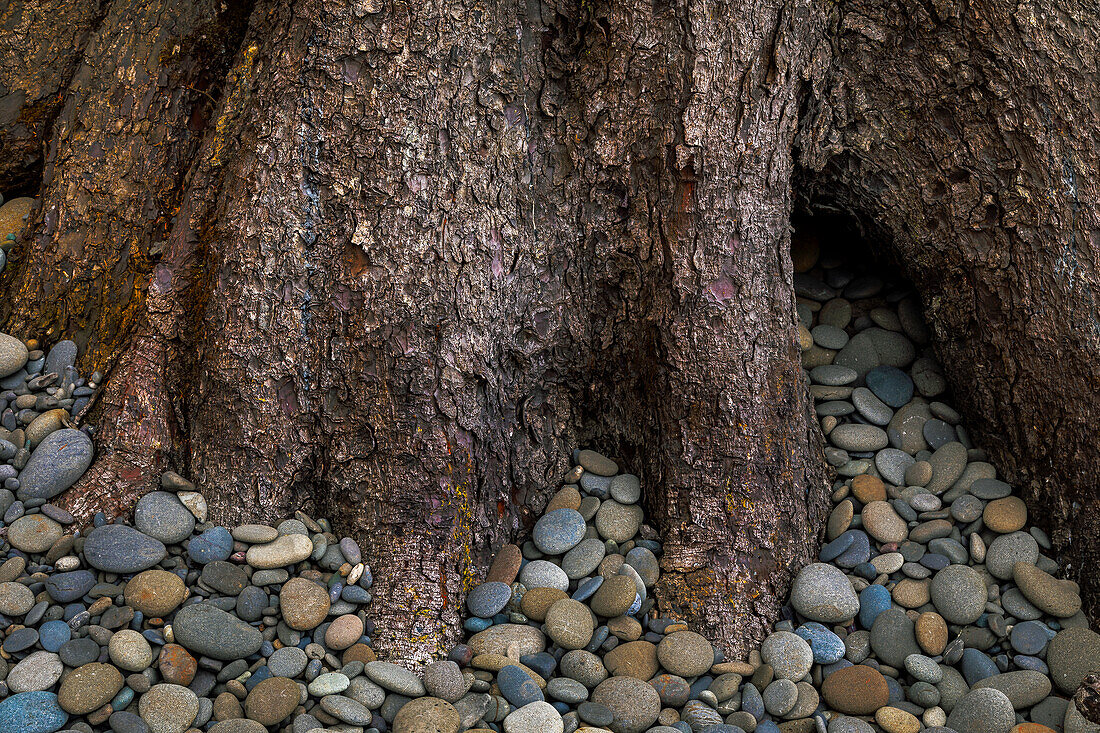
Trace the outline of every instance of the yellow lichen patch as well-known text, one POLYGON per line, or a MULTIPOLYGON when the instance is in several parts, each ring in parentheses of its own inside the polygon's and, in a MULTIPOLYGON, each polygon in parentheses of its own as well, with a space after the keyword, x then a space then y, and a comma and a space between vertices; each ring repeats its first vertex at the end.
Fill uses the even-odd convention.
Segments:
POLYGON ((242 106, 244 98, 250 90, 254 64, 259 48, 256 44, 250 44, 242 55, 241 60, 231 71, 228 76, 231 90, 215 126, 210 159, 212 165, 217 166, 222 164, 222 158, 227 142, 227 131, 233 128, 232 121, 242 106))

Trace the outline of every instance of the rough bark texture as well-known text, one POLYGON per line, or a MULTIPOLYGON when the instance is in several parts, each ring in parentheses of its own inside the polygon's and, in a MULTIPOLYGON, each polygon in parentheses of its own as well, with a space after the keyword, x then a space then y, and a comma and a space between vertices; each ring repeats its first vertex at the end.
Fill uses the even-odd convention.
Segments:
POLYGON ((100 0, 15 0, 0 7, 0 107, 0 189, 8 199, 15 194, 35 195, 40 185, 43 152, 51 124, 65 99, 63 92, 80 61, 82 52, 102 12, 100 0))
POLYGON ((393 656, 420 661, 457 635, 464 591, 477 580, 494 546, 521 536, 569 466, 568 453, 578 445, 600 448, 643 477, 650 516, 664 535, 662 610, 692 621, 735 656, 749 649, 778 610, 793 572, 814 554, 825 503, 824 463, 797 361, 789 242, 794 140, 805 167, 806 198, 848 207, 896 251, 923 290, 944 361, 954 381, 978 386, 962 396, 1001 469, 1032 493, 1059 491, 1047 517, 1078 533, 1088 526, 1069 516, 1073 501, 1088 502, 1097 441, 1085 431, 1096 367, 1093 157, 1099 150, 1083 117, 1089 103, 1062 56, 1093 65, 1090 28, 1021 8, 1013 17, 1049 32, 1045 39, 1007 29, 1008 6, 922 7, 915 15, 882 0, 852 1, 828 10, 807 0, 567 2, 259 0, 241 37, 242 5, 227 15, 201 3, 154 8, 119 0, 108 4, 91 42, 111 60, 76 75, 51 139, 40 214, 24 259, 5 279, 21 295, 5 326, 22 337, 77 336, 87 366, 110 366, 108 384, 91 417, 101 425, 100 457, 67 500, 77 514, 124 510, 170 465, 205 486, 216 519, 274 520, 301 506, 328 515, 362 542, 374 571, 379 647, 393 656), (1049 77, 1021 81, 1044 54, 1049 77), (211 21, 231 30, 203 44, 211 21))
MULTIPOLYGON (((276 519, 300 505, 329 514, 365 544, 374 573, 380 647, 398 657, 421 660, 457 633, 464 591, 475 581, 494 547, 519 535, 566 472, 572 447, 591 444, 621 458, 647 482, 650 512, 667 535, 665 609, 696 621, 731 653, 743 654, 777 608, 792 570, 810 558, 824 502, 823 464, 795 362, 787 225, 798 88, 810 59, 801 27, 821 28, 807 4, 578 6, 503 3, 485 8, 441 0, 418 6, 315 1, 259 3, 200 146, 187 124, 204 101, 185 93, 188 79, 219 60, 196 61, 166 79, 150 122, 120 143, 110 166, 88 154, 118 124, 106 107, 83 110, 89 130, 58 124, 43 193, 45 216, 26 265, 12 276, 28 297, 7 325, 22 335, 56 322, 55 332, 94 342, 85 364, 115 364, 95 416, 103 426, 100 458, 68 500, 77 513, 124 509, 169 464, 192 476, 210 491, 212 510, 221 519, 276 519), (73 190, 83 162, 99 183, 124 174, 130 197, 112 203, 109 189, 73 190), (32 276, 66 261, 76 278, 32 276), (133 159, 149 142, 150 128, 167 144, 133 159), (104 217, 60 217, 74 206, 104 217), (149 250, 160 237, 168 241, 158 263, 149 250), (157 197, 176 197, 178 212, 157 197)), ((127 31, 109 20, 151 18, 115 2, 94 41, 129 59, 127 31)), ((91 75, 103 95, 146 100, 155 79, 91 75)), ((91 103, 74 91, 61 120, 91 103)), ((146 33, 134 54, 157 43, 146 33)))
POLYGON ((989 450, 999 471, 1022 490, 1035 520, 1050 533, 1067 560, 1067 573, 1082 583, 1087 613, 1095 619, 1100 605, 1100 446, 1094 421, 1100 407, 1100 132, 1095 120, 1100 16, 1074 3, 951 2, 916 4, 879 0, 844 2, 834 20, 832 72, 818 81, 800 141, 804 164, 819 172, 808 177, 811 198, 857 215, 873 239, 884 244, 921 290, 939 356, 960 402, 978 442, 989 450))

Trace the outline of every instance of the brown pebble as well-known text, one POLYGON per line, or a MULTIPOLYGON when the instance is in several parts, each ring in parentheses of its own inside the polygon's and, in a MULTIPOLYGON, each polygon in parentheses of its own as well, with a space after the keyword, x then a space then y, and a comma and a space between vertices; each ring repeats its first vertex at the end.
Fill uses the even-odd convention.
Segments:
POLYGON ((889 702, 889 690, 886 681, 880 672, 866 665, 853 665, 836 671, 826 677, 821 686, 821 694, 831 708, 839 712, 851 715, 870 715, 889 702))
POLYGON ((1019 497, 1010 496, 989 502, 984 509, 983 520, 986 526, 992 531, 1004 534, 1018 531, 1025 526, 1027 519, 1027 507, 1019 497))
POLYGON ((915 621, 915 633, 918 644, 925 653, 931 656, 935 656, 942 653, 947 644, 948 638, 948 627, 942 616, 934 612, 927 612, 921 614, 915 621))
POLYGON ((533 588, 525 593, 521 601, 520 606, 522 613, 530 619, 540 623, 544 621, 549 608, 558 601, 569 598, 568 594, 558 588, 533 588))
POLYGON ((566 485, 557 491, 544 510, 544 514, 560 508, 567 508, 579 510, 582 498, 577 488, 571 485, 566 485))
POLYGON ((487 574, 484 582, 501 582, 509 585, 514 582, 522 562, 522 553, 519 547, 513 544, 505 544, 498 551, 487 574))
POLYGON ((875 501, 886 501, 886 496, 885 487, 881 479, 867 474, 862 474, 853 478, 851 486, 853 495, 861 502, 865 504, 875 501))

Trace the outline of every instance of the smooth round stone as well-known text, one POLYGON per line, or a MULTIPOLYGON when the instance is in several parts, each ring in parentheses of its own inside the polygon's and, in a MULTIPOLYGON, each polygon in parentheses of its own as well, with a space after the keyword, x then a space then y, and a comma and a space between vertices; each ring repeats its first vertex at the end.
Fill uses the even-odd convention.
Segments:
POLYGON ((771 666, 777 678, 789 679, 797 681, 808 673, 813 663, 813 654, 809 645, 805 640, 793 633, 784 631, 777 631, 768 636, 760 646, 761 657, 765 663, 771 666))
POLYGON ((1046 698, 1051 693, 1052 687, 1051 682, 1047 675, 1037 671, 1029 670, 1017 670, 982 679, 973 685, 972 689, 995 689, 1005 694, 1015 710, 1021 710, 1029 708, 1046 698))
POLYGON ((897 409, 912 400, 914 389, 913 380, 903 371, 893 366, 883 365, 874 368, 868 371, 865 380, 869 389, 881 400, 886 404, 897 409))
POLYGON ((134 525, 136 529, 166 544, 176 544, 188 538, 194 529, 196 521, 195 515, 185 507, 175 494, 159 491, 155 491, 144 495, 138 501, 134 510, 134 525))
POLYGON ((983 515, 983 521, 990 530, 1000 533, 1009 533, 1018 531, 1026 525, 1027 515, 1027 507, 1019 497, 1010 496, 1004 498, 991 501, 986 505, 983 515))
POLYGON ((908 537, 908 527, 904 519, 900 517, 889 502, 881 501, 874 501, 865 506, 862 513, 863 524, 866 532, 880 542, 887 543, 900 543, 908 537))
POLYGON ((233 528, 231 531, 232 537, 236 540, 251 544, 265 544, 274 541, 279 535, 278 530, 273 527, 267 525, 251 524, 244 524, 233 528))
POLYGON ((1065 695, 1073 695, 1087 674, 1096 670, 1097 660, 1100 660, 1100 635, 1087 628, 1071 627, 1058 632, 1048 645, 1046 659, 1050 672, 1050 676, 1056 688, 1065 695))
POLYGON ((778 717, 786 716, 795 706, 798 696, 798 688, 795 682, 781 678, 773 681, 762 691, 762 697, 766 710, 772 715, 778 717))
POLYGON ((962 474, 967 462, 967 450, 961 443, 952 442, 944 445, 936 450, 928 460, 932 467, 933 475, 926 488, 933 493, 938 495, 949 489, 962 474))
POLYGON ((312 541, 304 534, 283 534, 270 543, 252 545, 246 552, 246 562, 255 569, 273 569, 295 564, 310 557, 314 549, 312 541))
POLYGON ((873 584, 863 589, 859 595, 859 620, 862 627, 869 630, 873 627, 874 622, 878 615, 892 607, 892 600, 890 592, 884 586, 873 584))
POLYGON ((525 564, 519 573, 519 582, 529 589, 544 587, 555 588, 567 592, 569 587, 569 579, 564 570, 553 563, 543 560, 534 560, 525 564))
POLYGON ((853 568, 869 560, 870 553, 870 541, 868 536, 865 532, 858 530, 849 530, 845 534, 851 533, 852 542, 844 551, 833 560, 834 564, 842 568, 853 568))
POLYGON ((930 493, 921 492, 913 495, 908 500, 911 507, 919 512, 938 511, 942 506, 942 502, 940 498, 930 493))
POLYGON ((655 723, 661 710, 660 698, 654 688, 645 682, 629 677, 612 677, 600 683, 592 693, 591 700, 608 708, 614 715, 616 733, 642 733, 655 723))
POLYGON ((303 673, 309 661, 305 651, 297 647, 283 647, 276 650, 268 657, 267 664, 269 670, 274 677, 295 677, 303 673))
POLYGON ((975 623, 984 611, 987 598, 987 591, 981 575, 970 566, 962 565, 950 565, 934 575, 930 587, 931 599, 937 610, 949 623, 964 625, 975 623))
POLYGON ((630 474, 621 474, 613 477, 610 484, 609 491, 611 498, 622 504, 633 504, 639 501, 641 497, 641 491, 640 480, 636 475, 630 474))
POLYGON ((906 470, 904 478, 905 485, 925 487, 932 477, 932 467, 930 463, 923 460, 913 462, 906 470))
POLYGON ((1005 482, 995 479, 978 479, 971 484, 969 492, 981 499, 989 501, 1008 497, 1012 491, 1012 487, 1005 482))
POLYGON ((42 514, 24 515, 16 520, 8 527, 8 541, 14 547, 24 552, 31 553, 44 553, 58 540, 63 536, 64 530, 60 524, 42 514))
POLYGON ((215 526, 204 531, 198 536, 191 539, 187 546, 188 555, 197 563, 204 564, 215 561, 226 561, 232 553, 233 547, 233 537, 227 528, 220 526, 215 526))
POLYGON ((1071 581, 1060 580, 1029 563, 1017 562, 1013 569, 1013 579, 1028 601, 1044 612, 1059 618, 1069 618, 1081 610, 1081 600, 1077 586, 1071 581))
POLYGON ((1015 713, 1008 697, 997 689, 979 688, 970 691, 957 702, 948 717, 947 727, 953 729, 958 733, 1009 733, 1015 723, 1015 713))
POLYGON ((571 650, 584 648, 591 640, 595 626, 592 611, 584 604, 571 599, 561 599, 554 603, 547 612, 544 626, 546 634, 560 647, 571 650))
POLYGON ((10 616, 21 616, 27 613, 35 604, 35 595, 27 586, 16 582, 5 582, 0 584, 0 613, 10 616))
POLYGON ((1014 617, 1020 620, 1035 620, 1042 617, 1042 611, 1036 607, 1027 600, 1019 589, 1014 587, 1003 593, 1000 600, 1005 610, 1014 617))
POLYGON ((46 579, 45 586, 51 598, 58 603, 69 603, 78 600, 89 592, 96 584, 96 575, 86 569, 54 574, 46 579))
POLYGON ((632 539, 640 527, 645 513, 639 506, 632 504, 621 504, 613 500, 607 500, 602 502, 596 514, 594 521, 595 526, 601 537, 622 544, 632 539))
POLYGON ((267 726, 275 726, 292 714, 301 700, 301 693, 298 683, 286 677, 276 676, 262 680, 252 688, 244 702, 244 711, 248 718, 267 726))
POLYGON ((58 652, 60 658, 66 666, 76 668, 94 661, 100 656, 100 647, 94 640, 84 637, 63 643, 58 652))
POLYGON ((875 455, 875 465, 882 477, 891 484, 898 486, 905 486, 906 469, 915 463, 915 459, 907 453, 895 448, 884 448, 875 455))
POLYGON ((624 614, 630 609, 637 595, 637 587, 631 578, 623 575, 615 575, 606 578, 593 596, 589 605, 594 613, 606 618, 613 618, 624 614))
POLYGON ((922 654, 912 654, 906 657, 904 664, 905 670, 916 679, 929 683, 935 684, 941 681, 943 677, 943 673, 937 662, 929 657, 922 654))
POLYGON ((991 658, 978 649, 974 648, 963 649, 960 668, 968 684, 973 685, 979 680, 999 674, 999 669, 991 658))
POLYGON ((331 605, 329 595, 325 587, 301 577, 294 577, 285 582, 280 592, 280 606, 284 622, 291 628, 298 631, 308 631, 320 625, 328 615, 331 605))
POLYGON ((350 647, 357 643, 363 635, 365 627, 363 621, 358 615, 348 613, 340 616, 333 620, 326 630, 324 636, 325 644, 330 650, 341 651, 350 647))
POLYGON ((813 368, 810 373, 811 381, 815 384, 833 386, 842 386, 854 383, 859 374, 852 368, 831 364, 818 366, 813 368))
POLYGON ((945 621, 939 614, 932 612, 921 613, 915 623, 915 635, 919 646, 926 654, 937 655, 942 653, 947 644, 948 636, 948 629, 945 621))
POLYGON ((953 426, 939 419, 930 419, 924 423, 922 430, 926 440, 932 449, 937 449, 948 443, 957 441, 958 437, 953 426))
POLYGON ((829 440, 838 448, 845 450, 859 452, 877 451, 888 446, 888 440, 886 432, 882 429, 873 425, 869 425, 854 423, 839 425, 829 433, 829 440))
POLYGON ((1027 621, 1015 625, 1010 634, 1010 642, 1013 648, 1021 654, 1034 656, 1039 654, 1044 650, 1054 634, 1047 626, 1036 621, 1027 621))
POLYGON ((604 663, 611 675, 616 676, 628 676, 647 681, 657 674, 659 667, 656 645, 643 639, 618 645, 604 656, 604 663))
POLYGON ((525 670, 515 665, 506 665, 500 669, 497 675, 497 684, 501 693, 509 703, 518 708, 530 703, 543 700, 544 696, 539 686, 525 670))
POLYGON ((603 476, 613 476, 618 473, 619 468, 616 462, 605 456, 595 451, 585 449, 577 452, 575 461, 587 471, 603 476))
MULTIPOLYGON (((535 701, 508 714, 503 721, 505 733, 563 733, 564 725, 561 715, 551 704, 544 701, 535 701)), ((424 733, 429 733, 428 729, 424 729, 424 733)), ((437 729, 433 728, 433 732, 437 729)))
POLYGON ((40 442, 31 455, 19 477, 20 485, 17 493, 20 499, 51 499, 71 487, 90 466, 94 456, 94 447, 90 438, 83 432, 73 429, 62 429, 51 433, 40 442))
POLYGON ((245 658, 258 651, 264 641, 261 632, 233 615, 208 603, 194 603, 183 607, 176 612, 172 626, 175 641, 192 652, 219 660, 228 661, 245 658))
POLYGON ((831 709, 850 715, 870 715, 889 702, 889 688, 883 675, 871 667, 864 665, 855 665, 834 671, 825 678, 821 686, 821 694, 831 709))
POLYGON ((38 651, 29 655, 17 664, 9 671, 5 681, 11 693, 20 693, 50 690, 61 677, 64 667, 57 654, 46 651, 38 651))
POLYGON ((887 497, 885 487, 880 477, 864 474, 853 478, 851 484, 851 489, 854 496, 863 504, 867 504, 876 501, 884 501, 887 497))
POLYGON ((426 692, 430 696, 437 697, 453 703, 457 701, 465 695, 468 688, 458 664, 453 661, 445 660, 429 663, 424 669, 422 677, 426 692))
POLYGON ((536 546, 545 554, 552 555, 563 554, 578 544, 585 538, 586 524, 582 515, 574 509, 568 508, 560 508, 543 515, 536 523, 532 534, 532 538, 536 546))
POLYGON ((72 671, 62 680, 57 696, 58 702, 65 711, 74 715, 85 715, 99 709, 113 698, 122 689, 124 682, 122 674, 113 665, 93 662, 81 666, 72 671))
POLYGON ((636 571, 646 587, 652 587, 657 581, 659 577, 659 563, 653 551, 644 547, 635 547, 628 552, 625 559, 625 564, 631 567, 636 571))
POLYGON ((826 324, 821 324, 811 329, 811 334, 814 342, 823 348, 835 350, 842 349, 847 343, 849 338, 846 332, 841 328, 826 324))
POLYGON ((190 728, 199 710, 198 698, 192 690, 179 685, 163 683, 152 686, 138 701, 138 713, 149 727, 151 733, 182 733, 190 728))
POLYGON ((43 691, 36 691, 15 694, 0 702, 0 733, 53 733, 63 728, 68 720, 68 714, 59 706, 57 694, 43 691))
POLYGON ((878 614, 871 629, 871 647, 880 661, 899 669, 903 667, 905 658, 912 654, 920 653, 921 651, 916 641, 914 623, 901 608, 892 608, 878 614))
POLYGON ((501 582, 489 582, 478 585, 467 594, 466 605, 471 614, 480 618, 491 618, 503 610, 510 600, 512 595, 510 586, 501 582))
POLYGON ((692 631, 677 631, 665 637, 657 646, 657 657, 662 666, 670 673, 686 678, 696 677, 706 673, 714 663, 714 649, 706 638, 692 631))
POLYGON ((340 672, 327 672, 316 677, 308 684, 308 691, 311 696, 317 697, 321 697, 332 694, 338 694, 347 690, 350 685, 350 680, 347 676, 340 672))
POLYGON ((809 622, 797 628, 795 633, 807 641, 811 648, 815 664, 832 664, 840 660, 845 655, 845 645, 843 640, 824 626, 816 622, 809 622))
POLYGON ((176 609, 186 596, 188 591, 183 581, 178 575, 157 569, 151 569, 142 572, 129 581, 125 588, 125 601, 128 606, 150 617, 158 618, 166 616, 176 609))
POLYGON ((353 699, 342 695, 328 695, 321 699, 321 708, 334 717, 347 724, 361 726, 369 724, 372 720, 372 714, 370 709, 353 699))
POLYGON ((981 517, 985 507, 984 502, 971 494, 964 494, 956 499, 951 503, 950 512, 953 518, 960 523, 969 523, 974 521, 981 517))
POLYGON ((987 547, 985 559, 985 565, 990 574, 999 579, 1006 580, 1013 577, 1014 567, 1017 562, 1023 562, 1033 566, 1039 559, 1039 546, 1033 536, 1025 532, 1014 532, 997 536, 987 547))
POLYGON ((813 563, 802 568, 792 585, 791 596, 791 604, 799 614, 808 619, 824 623, 840 623, 853 618, 859 611, 859 600, 851 584, 841 570, 834 566, 826 563, 813 563))
POLYGON ((870 562, 875 569, 877 573, 889 575, 901 569, 904 562, 904 558, 900 552, 890 552, 872 558, 870 562))
POLYGON ((531 626, 510 623, 508 624, 497 624, 475 634, 466 641, 467 645, 474 654, 494 654, 506 656, 511 648, 513 652, 521 655, 541 653, 546 649, 545 636, 539 629, 531 626))
POLYGON ((132 672, 140 672, 152 664, 152 650, 150 644, 141 633, 128 629, 117 631, 111 638, 109 644, 109 653, 112 663, 122 670, 132 672))
POLYGON ((62 645, 71 640, 71 629, 68 624, 61 620, 53 620, 42 624, 39 628, 39 633, 40 637, 39 642, 43 649, 50 652, 58 652, 62 645))
POLYGON ((412 697, 422 697, 426 691, 420 677, 414 673, 393 663, 377 661, 371 661, 364 666, 364 672, 374 683, 391 692, 412 697))
POLYGON ((123 574, 136 573, 149 568, 163 560, 167 553, 165 545, 159 541, 133 528, 123 525, 109 524, 93 529, 87 536, 84 546, 84 558, 93 567, 101 571, 123 574))
POLYGON ((582 541, 566 553, 562 560, 561 567, 570 580, 577 580, 593 573, 605 556, 606 546, 604 542, 595 538, 590 538, 582 541))

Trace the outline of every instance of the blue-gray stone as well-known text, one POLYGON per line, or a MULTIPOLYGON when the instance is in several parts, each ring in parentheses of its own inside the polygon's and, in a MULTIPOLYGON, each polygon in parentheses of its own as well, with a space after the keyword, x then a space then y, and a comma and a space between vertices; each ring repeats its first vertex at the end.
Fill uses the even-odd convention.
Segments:
POLYGON ((94 447, 90 438, 82 431, 71 429, 60 429, 45 437, 34 450, 19 477, 20 485, 17 494, 20 499, 50 499, 71 487, 90 466, 94 455, 94 447))
POLYGON ((911 378, 902 370, 892 366, 884 365, 874 367, 867 372, 865 379, 867 387, 881 400, 886 404, 896 409, 902 407, 911 400, 914 392, 914 384, 911 378))
POLYGON ((585 520, 579 512, 571 508, 565 507, 549 512, 541 517, 535 525, 532 535, 532 540, 541 552, 551 555, 563 554, 578 544, 584 539, 586 528, 585 520))
POLYGON ((1032 656, 1040 654, 1056 633, 1040 622, 1032 620, 1016 624, 1010 635, 1010 641, 1013 648, 1021 654, 1032 656))
POLYGON ((517 708, 521 707, 532 702, 541 701, 545 699, 542 691, 534 680, 518 666, 512 665, 506 665, 497 673, 497 683, 502 694, 508 702, 517 708))
POLYGON ((191 539, 187 546, 187 551, 192 560, 200 564, 204 564, 215 561, 226 561, 232 553, 233 545, 233 539, 229 530, 221 526, 216 526, 208 529, 198 536, 191 539))
POLYGON ((851 545, 839 556, 833 560, 834 564, 842 568, 850 569, 869 561, 870 557, 870 543, 868 535, 864 532, 860 530, 847 530, 852 533, 853 541, 851 545))
POLYGON ((71 630, 66 622, 59 620, 52 620, 42 624, 39 628, 39 644, 47 651, 56 653, 67 642, 71 640, 71 630))
POLYGON ((865 629, 870 630, 873 626, 874 622, 878 615, 892 607, 892 600, 890 592, 883 585, 869 585, 860 592, 859 599, 860 608, 859 615, 860 624, 865 629))
POLYGON ((71 340, 62 340, 57 343, 51 348, 46 357, 43 371, 44 375, 52 373, 62 375, 66 367, 71 367, 75 365, 77 356, 77 345, 71 340))
POLYGON ((987 655, 977 649, 971 648, 965 648, 962 653, 961 670, 968 685, 972 686, 980 680, 999 674, 999 670, 993 660, 987 655))
POLYGON ((140 531, 166 544, 177 544, 188 538, 194 529, 196 521, 195 517, 173 493, 160 491, 154 491, 141 496, 134 509, 134 526, 140 531))
POLYGON ((67 603, 78 600, 88 593, 96 584, 96 575, 89 570, 76 570, 52 575, 45 582, 45 588, 52 599, 60 603, 67 603))
POLYGON ((0 733, 53 733, 61 729, 68 720, 68 715, 60 706, 54 693, 42 691, 18 693, 0 703, 0 733))
POLYGON ((194 603, 183 607, 176 612, 173 626, 176 642, 193 652, 223 661, 243 659, 258 651, 263 641, 261 632, 238 618, 208 603, 194 603))
POLYGON ((831 664, 840 660, 845 655, 845 646, 843 641, 834 633, 818 622, 809 622, 797 628, 794 632, 807 641, 810 645, 814 658, 815 663, 822 664, 831 664))
POLYGON ((139 572, 152 567, 161 561, 166 555, 166 549, 163 543, 131 527, 115 524, 110 524, 93 529, 86 538, 84 548, 85 559, 94 568, 107 572, 126 574, 139 572))
POLYGON ((466 603, 470 613, 479 618, 490 618, 503 610, 511 598, 511 589, 509 585, 502 582, 487 582, 477 586, 468 593, 466 603))

